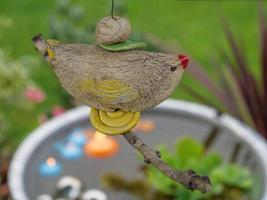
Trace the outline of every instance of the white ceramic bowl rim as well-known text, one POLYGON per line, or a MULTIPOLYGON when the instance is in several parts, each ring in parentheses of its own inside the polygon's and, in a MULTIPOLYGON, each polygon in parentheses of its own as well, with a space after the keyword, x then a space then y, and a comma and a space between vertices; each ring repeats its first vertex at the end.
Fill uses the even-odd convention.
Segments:
MULTIPOLYGON (((81 120, 87 118, 90 110, 90 108, 85 106, 80 106, 69 111, 60 116, 53 119, 33 131, 24 141, 19 147, 15 154, 11 163, 8 178, 12 197, 16 200, 30 200, 25 192, 23 180, 23 176, 27 162, 35 149, 41 144, 43 140, 52 134, 58 129, 66 124, 81 120)), ((212 122, 214 122, 228 128, 252 147, 258 155, 262 166, 264 170, 264 174, 261 175, 264 177, 264 184, 267 188, 267 158, 266 154, 267 150, 267 145, 264 138, 260 136, 257 132, 227 114, 223 114, 218 117, 216 110, 207 106, 179 100, 173 100, 169 99, 152 109, 159 111, 169 110, 182 112, 203 118, 212 122)), ((264 190, 261 200, 267 200, 267 190, 264 190)))

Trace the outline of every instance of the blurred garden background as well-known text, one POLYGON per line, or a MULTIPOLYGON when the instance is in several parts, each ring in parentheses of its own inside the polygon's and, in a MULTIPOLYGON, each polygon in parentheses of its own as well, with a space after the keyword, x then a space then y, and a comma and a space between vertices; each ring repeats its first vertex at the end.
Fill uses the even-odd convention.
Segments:
MULTIPOLYGON (((1 0, 0 5, 0 101, 1 136, 0 141, 7 143, 8 148, 13 148, 33 129, 37 127, 40 122, 45 119, 73 106, 75 102, 63 91, 49 66, 34 50, 31 39, 34 35, 41 33, 46 37, 51 37, 69 42, 94 42, 94 28, 97 21, 103 16, 110 14, 111 1, 105 0, 92 1, 82 0, 1 0)), ((130 1, 122 0, 115 0, 115 14, 127 16, 131 22, 133 30, 133 37, 139 40, 148 40, 148 43, 152 43, 152 48, 160 49, 164 44, 164 48, 178 48, 182 52, 186 53, 207 71, 211 79, 220 79, 219 66, 214 64, 215 60, 220 65, 225 61, 218 56, 221 49, 229 51, 222 21, 222 16, 227 20, 231 29, 246 46, 246 54, 250 70, 259 81, 261 72, 260 68, 259 5, 258 1, 213 1, 141 0, 130 1)), ((219 103, 208 88, 198 83, 194 76, 187 74, 181 84, 186 86, 191 85, 211 102, 220 107, 219 103)), ((172 97, 193 101, 199 101, 184 89, 178 88, 172 97)))
MULTIPOLYGON (((219 1, 145 0, 115 0, 115 14, 127 17, 131 23, 133 31, 132 39, 146 41, 149 45, 149 50, 183 53, 189 55, 192 63, 181 84, 171 97, 207 104, 216 107, 219 111, 228 112, 258 130, 263 136, 267 137, 267 111, 266 107, 267 91, 267 72, 267 34, 266 23, 260 15, 261 10, 266 10, 267 3, 263 1, 237 1, 231 0, 219 1)), ((20 142, 35 128, 50 118, 54 117, 79 104, 68 95, 61 87, 50 67, 34 49, 31 39, 37 34, 41 33, 47 38, 52 38, 67 42, 77 42, 94 43, 94 31, 97 21, 102 17, 110 14, 111 0, 0 0, 0 159, 10 156, 20 142)))

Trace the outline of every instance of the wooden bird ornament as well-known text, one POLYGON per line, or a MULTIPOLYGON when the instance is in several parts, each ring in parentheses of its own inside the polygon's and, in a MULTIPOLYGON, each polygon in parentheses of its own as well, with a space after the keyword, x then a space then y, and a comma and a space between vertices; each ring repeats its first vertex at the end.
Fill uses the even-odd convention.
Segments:
MULTIPOLYGON (((137 123, 140 117, 140 112, 148 109, 157 105, 170 96, 178 85, 189 60, 186 56, 151 52, 140 50, 133 50, 112 52, 99 46, 100 45, 119 43, 118 38, 122 38, 122 42, 126 39, 124 34, 120 34, 121 37, 113 37, 109 35, 105 38, 97 35, 99 45, 80 44, 64 44, 54 40, 45 40, 40 35, 32 38, 36 48, 46 59, 51 64, 53 69, 64 89, 81 102, 93 108, 90 117, 92 123, 98 131, 108 134, 122 134, 132 129, 137 123), (111 39, 115 38, 115 42, 111 39)), ((96 34, 105 34, 108 28, 115 30, 113 26, 117 26, 114 34, 118 34, 124 27, 128 28, 125 32, 129 35, 129 28, 128 21, 122 19, 117 21, 108 17, 101 20, 97 27, 96 34), (101 26, 104 26, 105 31, 101 31, 101 26), (104 22, 112 23, 108 25, 104 22), (120 22, 123 27, 119 27, 120 22)))
POLYGON ((144 42, 135 42, 128 40, 131 30, 129 22, 125 19, 116 17, 105 17, 97 24, 96 33, 96 37, 97 45, 81 44, 63 44, 56 40, 46 40, 39 35, 33 38, 36 49, 40 52, 51 65, 60 82, 66 91, 81 102, 91 107, 90 118, 92 125, 101 133, 112 135, 122 134, 129 144, 143 155, 145 161, 152 164, 161 172, 171 179, 184 185, 187 189, 194 190, 196 189, 202 192, 207 192, 211 190, 211 184, 209 178, 205 176, 200 176, 192 170, 187 170, 183 171, 174 169, 162 160, 159 152, 154 150, 148 146, 135 134, 130 130, 136 126, 140 118, 141 111, 148 109, 158 104, 167 98, 175 89, 178 85, 189 60, 186 56, 151 52, 135 49, 144 47, 144 42))

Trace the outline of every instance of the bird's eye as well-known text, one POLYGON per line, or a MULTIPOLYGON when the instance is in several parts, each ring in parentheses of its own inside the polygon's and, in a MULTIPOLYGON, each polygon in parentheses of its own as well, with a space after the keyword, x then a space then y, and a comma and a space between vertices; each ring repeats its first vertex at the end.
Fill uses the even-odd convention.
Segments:
POLYGON ((175 66, 171 66, 170 70, 173 71, 174 71, 178 68, 175 66))

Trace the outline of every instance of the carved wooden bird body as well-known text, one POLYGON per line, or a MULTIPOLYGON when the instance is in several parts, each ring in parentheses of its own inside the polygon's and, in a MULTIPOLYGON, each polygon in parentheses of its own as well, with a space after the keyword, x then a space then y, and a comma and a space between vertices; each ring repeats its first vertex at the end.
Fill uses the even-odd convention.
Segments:
POLYGON ((51 64, 62 85, 72 96, 88 106, 96 108, 103 111, 113 111, 118 109, 129 112, 139 112, 150 108, 158 104, 167 98, 175 89, 179 82, 188 62, 188 58, 182 55, 178 56, 173 54, 157 53, 137 50, 114 52, 108 51, 95 45, 81 44, 65 44, 52 40, 45 40, 40 36, 34 38, 34 42, 37 49, 51 64))

